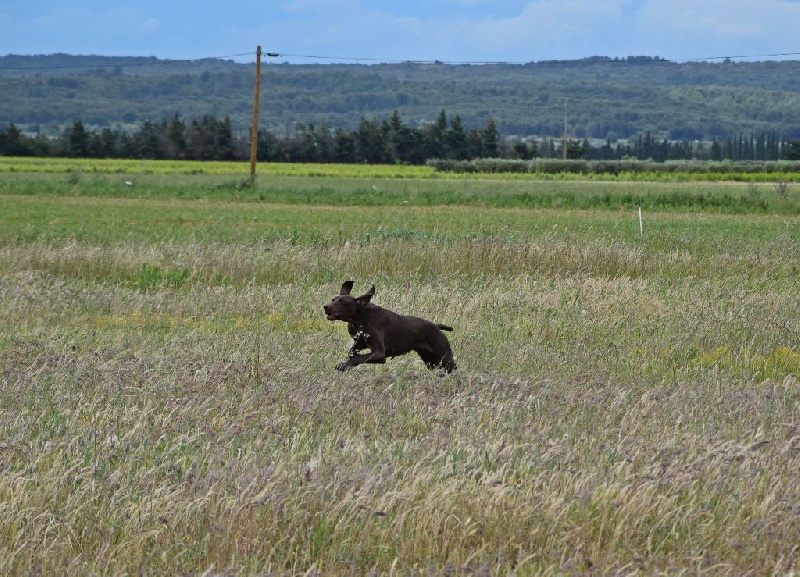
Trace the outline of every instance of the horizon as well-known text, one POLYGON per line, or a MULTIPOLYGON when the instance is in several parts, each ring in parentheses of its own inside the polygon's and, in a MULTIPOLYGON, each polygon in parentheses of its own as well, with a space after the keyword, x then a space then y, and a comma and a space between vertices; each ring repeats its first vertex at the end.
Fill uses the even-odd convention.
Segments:
MULTIPOLYGON (((299 66, 340 66, 344 65, 365 66, 416 65, 467 66, 524 66, 546 64, 587 64, 598 63, 643 64, 652 63, 682 65, 687 64, 732 64, 793 63, 799 60, 783 58, 796 53, 771 54, 762 55, 763 59, 744 59, 756 57, 710 57, 702 59, 674 60, 658 55, 634 54, 618 56, 594 55, 576 58, 535 60, 531 61, 480 61, 476 62, 432 60, 393 60, 383 61, 356 58, 344 59, 324 59, 318 56, 316 61, 288 61, 293 56, 280 53, 268 53, 262 49, 261 66, 282 66, 286 65, 299 66)), ((0 58, 25 58, 30 59, 62 57, 80 59, 101 59, 138 60, 165 63, 180 63, 193 64, 216 60, 229 64, 245 66, 255 64, 256 48, 250 52, 233 55, 207 56, 190 59, 160 57, 156 55, 114 55, 94 53, 83 54, 63 52, 32 54, 12 53, 0 54, 0 58), (241 57, 252 55, 252 60, 241 61, 241 57)), ((30 70, 55 70, 67 68, 82 68, 81 64, 48 67, 34 67, 30 70)), ((13 67, 0 70, 24 70, 25 68, 13 67)), ((84 65, 88 68, 104 67, 104 65, 84 65)))

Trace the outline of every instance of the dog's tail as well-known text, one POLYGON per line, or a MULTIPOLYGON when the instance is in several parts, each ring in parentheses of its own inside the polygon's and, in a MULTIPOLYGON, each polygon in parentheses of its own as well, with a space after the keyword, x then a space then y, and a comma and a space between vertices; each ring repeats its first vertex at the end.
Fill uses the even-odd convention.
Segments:
POLYGON ((440 330, 449 331, 453 331, 454 329, 450 326, 442 324, 436 324, 436 325, 440 330))

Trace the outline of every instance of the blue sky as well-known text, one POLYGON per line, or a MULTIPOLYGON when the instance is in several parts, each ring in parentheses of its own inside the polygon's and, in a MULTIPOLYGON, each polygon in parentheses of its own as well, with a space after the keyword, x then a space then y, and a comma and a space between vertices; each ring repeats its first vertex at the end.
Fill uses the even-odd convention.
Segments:
POLYGON ((52 53, 151 56, 180 59, 241 55, 231 59, 252 62, 256 44, 282 55, 279 60, 299 63, 359 59, 367 61, 438 60, 447 62, 528 61, 606 56, 648 55, 680 60, 727 56, 752 56, 751 60, 780 59, 773 54, 800 53, 800 0, 287 0, 204 2, 193 0, 105 0, 61 1, 1 0, 0 5, 0 54, 48 54, 52 53))

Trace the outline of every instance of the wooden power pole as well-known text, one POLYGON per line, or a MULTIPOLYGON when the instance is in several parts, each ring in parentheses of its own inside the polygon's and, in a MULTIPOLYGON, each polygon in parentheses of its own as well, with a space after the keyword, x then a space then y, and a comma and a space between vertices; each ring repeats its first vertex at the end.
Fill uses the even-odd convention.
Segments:
POLYGON ((256 52, 256 70, 254 94, 253 113, 251 132, 250 172, 250 183, 254 184, 255 180, 257 151, 258 125, 258 118, 260 97, 261 57, 261 46, 259 45, 256 52))
POLYGON ((567 140, 568 136, 567 132, 568 120, 568 100, 565 100, 564 105, 564 125, 563 130, 562 153, 562 157, 565 161, 567 158, 567 140))

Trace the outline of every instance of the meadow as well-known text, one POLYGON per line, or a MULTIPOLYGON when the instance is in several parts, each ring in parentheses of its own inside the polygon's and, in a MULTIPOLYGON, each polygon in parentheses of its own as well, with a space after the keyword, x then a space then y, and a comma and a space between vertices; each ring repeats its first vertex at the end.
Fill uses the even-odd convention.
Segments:
POLYGON ((121 171, 112 160, 23 168, 17 160, 0 159, 0 574, 547 575, 663 574, 782 575, 800 572, 800 191, 766 182, 650 181, 441 176, 408 168, 263 167, 254 185, 245 185, 246 165, 187 165, 177 169, 151 161, 121 171), (376 284, 375 303, 447 324, 459 371, 441 377, 411 355, 338 374, 333 368, 351 346, 344 324, 326 321, 322 308, 346 278, 356 280, 355 293, 376 284))

